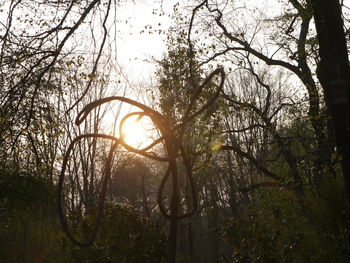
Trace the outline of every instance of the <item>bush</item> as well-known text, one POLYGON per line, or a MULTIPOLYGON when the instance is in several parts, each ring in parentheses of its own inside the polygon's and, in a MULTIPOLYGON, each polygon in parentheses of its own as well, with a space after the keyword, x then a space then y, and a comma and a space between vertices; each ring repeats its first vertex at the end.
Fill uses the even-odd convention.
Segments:
POLYGON ((233 252, 233 262, 238 263, 252 262, 301 263, 316 262, 323 263, 345 263, 350 262, 350 237, 348 229, 350 229, 350 207, 345 197, 341 180, 332 179, 319 185, 318 196, 308 194, 303 198, 298 198, 292 193, 286 190, 266 189, 259 192, 255 203, 248 208, 240 217, 230 219, 222 229, 224 236, 232 242, 233 252))
MULTIPOLYGON (((148 219, 141 217, 137 211, 132 206, 114 204, 108 203, 105 208, 104 214, 96 240, 90 247, 83 248, 79 247, 74 247, 68 243, 64 243, 68 250, 68 262, 72 262, 115 263, 122 263, 126 262, 141 263, 159 263, 164 262, 166 253, 165 239, 164 235, 155 224, 151 223, 148 219)), ((90 229, 94 222, 92 218, 88 216, 80 226, 80 231, 84 231, 87 224, 90 229)))

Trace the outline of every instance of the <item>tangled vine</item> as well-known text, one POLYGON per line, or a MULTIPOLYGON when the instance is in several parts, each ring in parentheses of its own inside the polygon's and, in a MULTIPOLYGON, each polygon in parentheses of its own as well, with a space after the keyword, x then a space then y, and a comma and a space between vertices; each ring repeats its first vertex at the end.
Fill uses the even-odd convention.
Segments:
POLYGON ((164 217, 170 220, 169 243, 169 262, 175 262, 176 254, 177 224, 179 220, 190 216, 196 213, 198 209, 198 199, 195 184, 193 179, 192 170, 186 151, 183 145, 183 137, 188 123, 207 109, 215 102, 223 88, 225 78, 225 74, 223 68, 218 68, 210 74, 196 90, 193 95, 181 121, 177 126, 172 127, 168 120, 160 113, 145 105, 127 98, 117 96, 104 98, 91 103, 84 107, 77 116, 75 124, 80 125, 92 110, 101 105, 113 101, 120 101, 139 108, 141 111, 129 113, 121 120, 119 128, 120 132, 119 138, 110 135, 94 133, 77 136, 70 144, 64 156, 62 167, 58 182, 57 191, 57 204, 59 217, 63 230, 71 241, 78 246, 88 246, 92 244, 95 239, 100 226, 103 215, 103 209, 107 191, 107 186, 111 173, 113 156, 119 146, 123 147, 129 152, 138 154, 150 159, 167 163, 167 168, 165 173, 161 180, 157 195, 157 202, 159 210, 164 217), (69 227, 68 221, 62 204, 63 194, 63 187, 67 166, 70 156, 75 144, 86 138, 99 138, 111 140, 113 143, 110 149, 107 157, 99 196, 96 221, 88 240, 78 240, 73 234, 69 227), (123 131, 123 126, 128 118, 135 116, 140 118, 149 117, 160 134, 160 137, 152 142, 147 146, 141 149, 135 148, 125 142, 125 135, 123 131), (178 171, 177 162, 180 158, 185 168, 185 176, 187 176, 192 202, 191 210, 183 214, 179 214, 180 206, 178 179, 178 171), (193 113, 193 109, 203 89, 210 83, 216 75, 220 77, 220 81, 212 97, 198 110, 193 113), (163 200, 165 184, 171 177, 171 192, 169 208, 165 207, 163 200), (165 156, 161 156, 149 151, 154 147, 162 142, 165 147, 165 156))

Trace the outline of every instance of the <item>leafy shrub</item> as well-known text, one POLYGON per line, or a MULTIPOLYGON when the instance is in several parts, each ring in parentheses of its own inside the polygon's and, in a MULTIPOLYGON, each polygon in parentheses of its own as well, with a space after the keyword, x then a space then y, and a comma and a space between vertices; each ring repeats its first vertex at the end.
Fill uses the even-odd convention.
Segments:
MULTIPOLYGON (((114 263, 112 262, 120 263, 129 262, 138 263, 160 263, 164 261, 166 253, 165 237, 158 227, 147 219, 140 216, 136 209, 130 206, 108 203, 105 208, 104 214, 96 240, 92 246, 84 248, 78 247, 73 247, 70 243, 66 243, 68 250, 68 262, 75 262, 114 263)), ((87 225, 90 226, 95 223, 93 218, 87 217, 80 227, 80 231, 84 231, 87 225)))

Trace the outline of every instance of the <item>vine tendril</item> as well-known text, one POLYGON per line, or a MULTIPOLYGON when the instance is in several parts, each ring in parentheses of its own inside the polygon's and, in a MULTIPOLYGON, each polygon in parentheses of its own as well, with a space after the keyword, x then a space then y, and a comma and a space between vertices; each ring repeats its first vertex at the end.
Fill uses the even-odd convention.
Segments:
POLYGON ((198 210, 198 196, 188 155, 182 143, 187 124, 207 109, 215 102, 223 88, 225 78, 225 74, 223 68, 218 68, 206 77, 201 85, 197 89, 193 95, 182 119, 181 123, 172 128, 168 120, 160 113, 145 105, 133 100, 124 97, 116 96, 104 98, 93 102, 85 106, 79 113, 76 119, 75 124, 79 126, 87 117, 92 110, 101 105, 113 101, 120 101, 136 107, 143 111, 132 112, 126 115, 120 122, 120 138, 110 135, 94 133, 77 136, 69 145, 63 159, 62 167, 57 186, 57 200, 58 214, 63 230, 71 241, 78 246, 88 246, 92 244, 95 239, 100 226, 103 215, 103 209, 107 191, 107 185, 111 175, 112 162, 115 151, 119 147, 124 147, 127 151, 138 154, 150 159, 162 162, 168 163, 166 171, 160 182, 157 194, 157 201, 159 209, 162 215, 170 220, 170 232, 169 236, 170 244, 170 254, 174 254, 176 250, 176 238, 177 220, 185 218, 194 215, 198 210), (69 227, 68 221, 62 204, 64 179, 71 152, 75 144, 86 138, 98 138, 110 140, 114 142, 109 151, 102 178, 101 190, 99 196, 96 221, 88 239, 82 241, 77 239, 72 233, 69 227), (132 116, 149 117, 153 123, 155 128, 160 132, 160 137, 141 149, 134 148, 126 143, 124 139, 125 135, 123 129, 126 120, 132 116), (192 201, 191 210, 183 214, 179 214, 179 191, 177 183, 178 171, 177 162, 180 158, 185 168, 185 176, 187 177, 192 201), (192 114, 190 114, 201 93, 206 86, 210 83, 217 74, 220 78, 220 82, 215 91, 214 95, 198 110, 192 114), (166 183, 171 177, 172 181, 172 189, 170 203, 170 213, 163 203, 164 190, 166 183), (164 144, 166 151, 166 156, 159 156, 154 153, 149 151, 160 143, 164 144))

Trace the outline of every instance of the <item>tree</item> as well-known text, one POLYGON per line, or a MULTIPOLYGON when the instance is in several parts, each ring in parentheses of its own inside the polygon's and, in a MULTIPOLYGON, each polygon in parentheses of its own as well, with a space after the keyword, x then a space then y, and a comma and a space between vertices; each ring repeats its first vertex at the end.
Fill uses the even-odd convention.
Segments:
POLYGON ((156 205, 156 182, 160 180, 159 176, 156 171, 150 169, 151 162, 143 159, 127 155, 120 160, 119 159, 119 164, 112 173, 110 183, 108 190, 108 199, 120 203, 127 203, 142 212, 143 216, 150 218, 154 218, 153 213, 152 213, 156 205))
MULTIPOLYGON (((217 87, 212 80, 198 94, 198 89, 205 79, 205 73, 207 72, 200 67, 187 44, 184 31, 175 26, 169 30, 167 50, 162 60, 158 62, 159 64, 157 73, 159 96, 159 104, 161 112, 167 117, 174 128, 186 119, 190 115, 198 111, 216 95, 217 91, 217 87), (191 111, 187 111, 190 107, 191 111)), ((176 133, 183 134, 181 140, 188 155, 189 163, 194 175, 194 180, 199 187, 198 191, 201 193, 207 192, 216 192, 209 185, 207 177, 209 176, 212 156, 215 149, 214 143, 219 136, 216 131, 219 129, 220 116, 219 107, 220 100, 216 100, 198 116, 190 121, 187 125, 176 133)), ((194 218, 190 218, 185 221, 179 223, 183 226, 178 234, 180 240, 185 240, 183 245, 179 245, 180 258, 186 259, 192 262, 204 257, 195 246, 196 240, 201 234, 196 225, 197 220, 194 218)), ((194 206, 191 199, 191 189, 188 187, 183 187, 182 196, 181 198, 185 208, 190 211, 194 206)), ((212 252, 208 252, 206 255, 213 259, 217 257, 217 239, 211 237, 216 235, 211 233, 208 238, 210 243, 209 247, 212 252)), ((180 174, 179 185, 185 186, 188 182, 188 178, 185 177, 186 169, 183 165, 179 168, 180 174)), ((216 218, 212 217, 209 226, 213 226, 216 218)))
MULTIPOLYGON (((329 119, 329 111, 333 110, 329 105, 325 106, 321 96, 323 91, 327 102, 328 92, 321 80, 321 87, 316 78, 316 67, 322 65, 322 55, 320 60, 317 53, 317 49, 323 50, 321 41, 317 42, 317 34, 313 30, 310 24, 314 15, 314 8, 325 7, 324 12, 328 13, 326 2, 317 1, 318 5, 314 5, 314 1, 293 1, 281 2, 280 6, 282 11, 270 12, 271 14, 264 11, 261 5, 253 6, 249 9, 239 3, 231 3, 203 1, 193 9, 193 16, 202 21, 193 26, 191 33, 195 41, 197 50, 206 46, 202 61, 227 61, 236 67, 245 62, 248 53, 254 64, 263 62, 269 66, 272 72, 275 67, 280 67, 292 73, 300 80, 307 92, 309 105, 308 110, 309 119, 312 125, 317 146, 313 162, 313 175, 315 181, 320 181, 324 175, 324 171, 332 170, 332 156, 335 144, 333 134, 332 123, 329 119), (251 16, 246 24, 237 18, 247 13, 251 16), (207 33, 196 36, 195 32, 201 31, 200 26, 205 26, 207 33), (208 46, 206 41, 210 41, 215 44, 208 46)), ((336 14, 339 31, 343 38, 342 47, 343 65, 347 63, 347 54, 340 8, 339 3, 330 12, 336 14)), ((315 13, 315 22, 318 16, 320 20, 324 15, 315 13)), ((348 112, 347 107, 344 103, 342 107, 343 112, 348 112)), ((333 119, 341 114, 331 113, 333 119)), ((346 144, 347 138, 340 139, 346 144)), ((342 131, 346 130, 344 123, 342 131)), ((348 148, 342 144, 342 149, 348 148)), ((343 76, 347 76, 346 69, 343 76)), ((343 155, 338 148, 337 152, 343 155)), ((344 120, 349 117, 339 118, 344 120)), ((346 171, 342 172, 346 177, 346 171)), ((322 30, 325 35, 326 30, 322 30)))
POLYGON ((76 101, 71 101, 67 110, 72 110, 82 98, 89 91, 98 72, 98 68, 101 61, 102 53, 106 51, 106 42, 109 32, 106 27, 107 21, 111 15, 112 1, 93 0, 89 1, 50 1, 12 0, 2 4, 1 12, 3 21, 0 28, 2 32, 0 52, 0 75, 1 87, 0 92, 1 100, 0 121, 1 125, 0 132, 0 153, 2 158, 10 158, 14 149, 20 149, 21 142, 28 141, 23 145, 31 145, 30 149, 41 163, 38 151, 39 145, 34 145, 37 141, 34 134, 39 128, 50 129, 56 124, 58 112, 52 112, 52 107, 56 106, 60 110, 59 106, 53 103, 67 97, 62 94, 71 88, 70 77, 62 79, 61 74, 70 66, 82 65, 82 59, 84 55, 87 68, 80 72, 79 78, 84 78, 88 81, 80 91, 76 101), (96 16, 101 17, 101 23, 93 22, 96 16), (101 37, 96 39, 96 31, 102 32, 101 37), (90 36, 84 35, 84 31, 91 32, 90 36), (78 50, 85 46, 85 50, 78 50), (90 40, 86 41, 87 36, 90 40))
POLYGON ((345 190, 350 201, 350 139, 349 135, 350 127, 350 69, 347 45, 344 29, 341 6, 339 0, 333 1, 326 0, 322 1, 314 1, 309 1, 312 6, 319 45, 319 49, 320 61, 317 70, 317 75, 323 89, 327 106, 330 111, 334 125, 334 129, 336 140, 338 150, 342 158, 341 162, 343 174, 345 181, 345 190))

